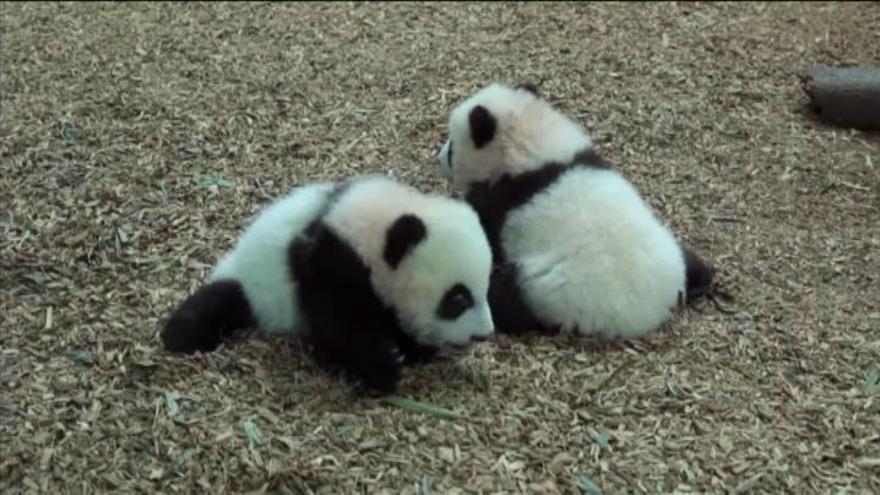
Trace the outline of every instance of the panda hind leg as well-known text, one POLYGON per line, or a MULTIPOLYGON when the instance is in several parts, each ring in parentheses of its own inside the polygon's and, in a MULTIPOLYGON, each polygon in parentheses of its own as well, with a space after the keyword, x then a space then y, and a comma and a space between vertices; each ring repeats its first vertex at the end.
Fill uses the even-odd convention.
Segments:
POLYGON ((686 270, 686 301, 689 303, 695 299, 709 294, 712 289, 714 274, 714 270, 692 250, 686 247, 682 246, 685 260, 686 270))
POLYGON ((529 307, 518 281, 518 267, 512 263, 504 263, 493 268, 490 279, 488 298, 497 332, 512 335, 537 334, 553 335, 559 332, 558 328, 542 323, 529 307))
POLYGON ((254 324, 254 319, 240 282, 228 280, 219 280, 205 284, 180 304, 166 322, 161 334, 161 338, 166 349, 171 352, 187 354, 191 354, 197 351, 206 352, 214 351, 223 341, 237 330, 246 328, 254 324))

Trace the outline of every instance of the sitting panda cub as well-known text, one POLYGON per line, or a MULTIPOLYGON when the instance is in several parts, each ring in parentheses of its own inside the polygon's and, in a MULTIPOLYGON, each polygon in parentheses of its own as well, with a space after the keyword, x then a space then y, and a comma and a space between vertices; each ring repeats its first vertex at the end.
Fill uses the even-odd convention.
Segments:
POLYGON ((487 297, 491 266, 491 249, 475 213, 466 203, 441 196, 427 195, 383 175, 369 175, 343 183, 321 183, 301 186, 263 210, 250 224, 232 250, 218 262, 205 284, 176 308, 160 334, 166 348, 173 352, 213 351, 235 330, 255 326, 266 332, 282 332, 309 338, 318 362, 342 369, 375 390, 392 391, 400 379, 401 364, 428 360, 437 350, 465 348, 471 341, 484 340, 495 332, 487 297))
POLYGON ((662 326, 682 303, 708 292, 714 273, 696 254, 683 246, 647 205, 633 185, 599 158, 585 129, 539 97, 533 87, 491 84, 453 108, 449 120, 449 138, 437 153, 440 169, 478 213, 489 238, 497 267, 493 272, 489 298, 498 331, 513 332, 530 329, 542 331, 569 331, 601 338, 641 338, 662 326))

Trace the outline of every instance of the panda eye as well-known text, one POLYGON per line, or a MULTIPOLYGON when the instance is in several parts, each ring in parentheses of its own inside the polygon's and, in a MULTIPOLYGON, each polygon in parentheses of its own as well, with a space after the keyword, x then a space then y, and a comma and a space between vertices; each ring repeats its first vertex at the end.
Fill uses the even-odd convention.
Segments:
POLYGON ((475 304, 469 290, 463 284, 456 284, 446 292, 437 309, 437 315, 440 319, 449 320, 455 320, 475 304))

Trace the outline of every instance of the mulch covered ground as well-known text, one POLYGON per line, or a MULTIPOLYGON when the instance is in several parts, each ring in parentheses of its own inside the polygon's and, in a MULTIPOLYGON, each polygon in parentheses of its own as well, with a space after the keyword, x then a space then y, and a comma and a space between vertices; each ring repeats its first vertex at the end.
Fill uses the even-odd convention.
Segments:
POLYGON ((880 58, 880 7, 876 4, 348 4, 93 4, 5 3, 2 7, 2 166, 0 336, 0 492, 252 492, 278 493, 669 493, 880 493, 880 137, 818 124, 806 115, 796 73, 810 64, 876 63, 880 58), (302 183, 386 170, 426 190, 447 191, 430 156, 443 139, 450 106, 491 81, 541 83, 541 92, 593 131, 599 151, 633 180, 672 228, 719 268, 719 282, 735 301, 688 310, 652 340, 599 349, 567 338, 496 339, 457 361, 443 361, 407 372, 398 395, 454 411, 458 417, 440 417, 358 394, 353 386, 316 368, 298 346, 254 337, 197 357, 170 356, 161 349, 157 329, 168 312, 198 284, 264 202, 302 183))

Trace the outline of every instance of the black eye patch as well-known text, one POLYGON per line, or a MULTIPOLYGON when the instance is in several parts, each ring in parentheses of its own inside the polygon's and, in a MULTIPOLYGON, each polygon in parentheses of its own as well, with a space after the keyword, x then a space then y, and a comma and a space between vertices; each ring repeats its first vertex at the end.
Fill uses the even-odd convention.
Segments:
POLYGON ((474 300, 469 290, 463 284, 456 284, 446 292, 437 309, 437 314, 438 318, 446 320, 455 320, 474 305, 474 300))

